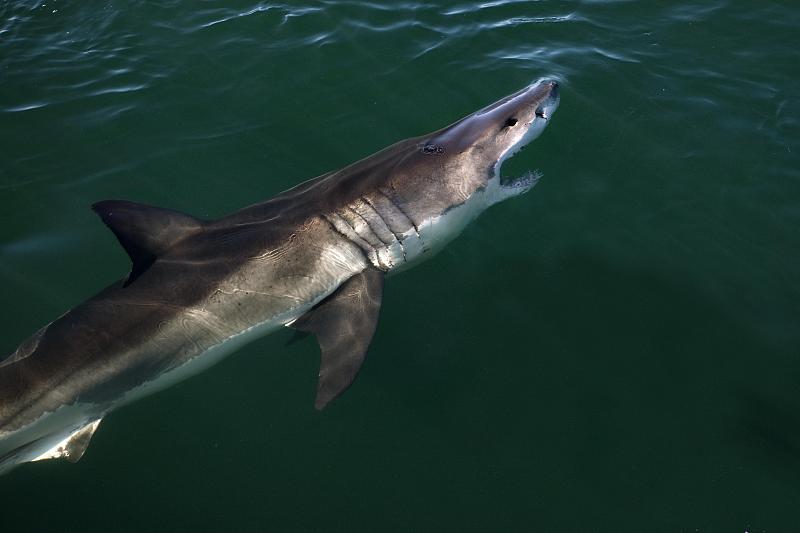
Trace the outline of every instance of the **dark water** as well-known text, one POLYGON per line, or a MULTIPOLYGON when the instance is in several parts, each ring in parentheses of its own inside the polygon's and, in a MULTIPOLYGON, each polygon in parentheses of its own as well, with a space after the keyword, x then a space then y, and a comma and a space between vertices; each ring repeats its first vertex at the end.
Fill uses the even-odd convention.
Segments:
POLYGON ((0 479, 0 531, 624 531, 779 532, 800 530, 800 95, 797 44, 800 10, 795 2, 651 1, 389 3, 318 1, 295 5, 247 2, 47 2, 0 2, 0 284, 3 296, 0 353, 9 353, 29 334, 128 270, 127 257, 87 206, 100 199, 125 198, 216 217, 274 194, 310 177, 347 164, 399 139, 430 132, 544 75, 562 80, 562 104, 546 134, 504 167, 506 175, 538 167, 545 177, 531 194, 495 207, 437 258, 387 282, 382 321, 357 384, 321 415, 312 408, 318 352, 312 339, 285 348, 288 333, 264 338, 200 376, 108 416, 79 464, 53 461, 27 465, 0 479))

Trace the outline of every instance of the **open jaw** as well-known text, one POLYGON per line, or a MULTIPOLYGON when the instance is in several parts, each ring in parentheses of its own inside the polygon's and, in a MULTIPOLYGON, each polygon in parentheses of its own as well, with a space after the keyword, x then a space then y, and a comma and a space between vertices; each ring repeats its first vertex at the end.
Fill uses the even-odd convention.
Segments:
POLYGON ((530 190, 539 180, 543 174, 538 170, 528 170, 521 175, 512 177, 503 175, 501 169, 504 162, 515 155, 521 149, 533 139, 527 140, 523 139, 510 149, 496 162, 493 168, 493 175, 499 178, 499 182, 500 188, 507 192, 521 193, 530 190))
MULTIPOLYGON (((541 135, 545 128, 548 122, 548 118, 544 116, 543 110, 541 116, 537 110, 537 115, 533 119, 531 123, 526 124, 527 128, 525 132, 512 144, 502 154, 493 167, 493 172, 494 176, 499 177, 500 188, 509 193, 513 192, 520 193, 525 192, 533 187, 543 175, 538 170, 528 171, 521 176, 509 177, 503 175, 501 169, 505 161, 511 158, 541 135)), ((547 109, 549 116, 553 110, 547 109)))

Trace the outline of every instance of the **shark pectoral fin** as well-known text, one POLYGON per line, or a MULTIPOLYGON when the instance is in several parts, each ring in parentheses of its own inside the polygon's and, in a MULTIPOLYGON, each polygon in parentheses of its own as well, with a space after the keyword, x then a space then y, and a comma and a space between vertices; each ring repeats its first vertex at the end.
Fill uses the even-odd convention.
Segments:
POLYGON ((384 273, 375 269, 368 269, 349 279, 327 298, 293 323, 290 327, 315 335, 321 349, 321 362, 315 407, 320 410, 342 393, 351 385, 360 369, 376 328, 381 304, 384 279, 384 273))
POLYGON ((77 429, 38 456, 34 457, 31 461, 36 461, 57 458, 64 458, 73 463, 77 462, 82 456, 87 448, 93 434, 99 425, 101 419, 97 419, 77 429))
POLYGON ((156 259, 178 241, 203 227, 204 222, 189 215, 176 211, 126 201, 109 200, 93 203, 92 208, 112 231, 128 254, 132 262, 132 269, 123 286, 128 285, 149 268, 156 259))
POLYGON ((102 420, 98 419, 80 429, 71 436, 66 446, 66 452, 64 456, 69 462, 74 463, 80 460, 89 445, 91 438, 102 420))

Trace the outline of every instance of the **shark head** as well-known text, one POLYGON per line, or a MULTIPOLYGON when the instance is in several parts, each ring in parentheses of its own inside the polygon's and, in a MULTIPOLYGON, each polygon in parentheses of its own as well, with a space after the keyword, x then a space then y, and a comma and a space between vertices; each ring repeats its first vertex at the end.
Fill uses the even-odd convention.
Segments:
POLYGON ((503 162, 541 134, 558 106, 559 94, 557 81, 541 80, 488 106, 433 134, 423 142, 422 152, 446 156, 447 165, 455 172, 441 176, 447 180, 474 183, 490 192, 496 201, 528 191, 537 182, 538 176, 533 172, 512 180, 501 179, 500 170, 503 162))
POLYGON ((492 204, 528 191, 537 183, 540 174, 531 171, 520 177, 508 180, 500 175, 503 162, 539 136, 548 124, 559 103, 558 82, 551 80, 540 80, 527 87, 467 116, 451 125, 428 135, 416 138, 406 149, 415 152, 403 158, 403 163, 394 167, 391 188, 394 201, 413 222, 422 252, 434 251, 460 233, 469 222, 492 204))
POLYGON ((500 175, 503 162, 540 135, 548 124, 559 103, 558 83, 551 80, 539 80, 531 85, 430 134, 401 141, 355 163, 305 182, 265 202, 240 211, 227 221, 240 223, 269 219, 274 226, 278 220, 306 221, 310 211, 319 212, 341 233, 364 250, 373 266, 387 272, 402 270, 432 255, 464 229, 470 221, 491 205, 530 190, 540 177, 535 171, 513 179, 505 179, 500 175))

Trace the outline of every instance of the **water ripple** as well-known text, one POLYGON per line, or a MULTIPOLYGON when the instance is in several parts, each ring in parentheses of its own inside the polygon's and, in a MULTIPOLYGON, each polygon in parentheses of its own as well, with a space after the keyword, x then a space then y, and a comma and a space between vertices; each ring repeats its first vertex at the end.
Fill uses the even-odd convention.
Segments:
POLYGON ((480 29, 493 29, 507 27, 513 27, 528 24, 542 24, 568 22, 576 20, 575 13, 569 13, 564 15, 529 17, 517 16, 499 20, 494 22, 480 24, 480 29))
POLYGON ((273 5, 268 5, 260 4, 250 9, 239 12, 229 12, 221 18, 200 24, 196 29, 201 29, 210 27, 237 19, 273 10, 277 10, 283 12, 283 18, 282 22, 285 23, 291 18, 296 17, 300 17, 307 14, 321 11, 321 8, 313 7, 293 7, 279 4, 273 5))
MULTIPOLYGON (((302 6, 260 2, 253 6, 243 10, 228 8, 219 8, 199 10, 192 14, 188 25, 178 28, 182 32, 190 34, 222 24, 242 19, 253 18, 258 15, 274 12, 281 15, 279 25, 287 24, 291 19, 305 16, 311 14, 322 12, 323 8, 316 6, 302 6)), ((171 24, 167 21, 159 21, 163 24, 171 24)))
POLYGON ((88 96, 99 96, 109 94, 113 94, 133 92, 141 90, 150 86, 146 83, 141 84, 125 85, 124 86, 110 87, 96 90, 88 93, 88 96))
POLYGON ((341 6, 363 8, 376 11, 389 12, 395 13, 398 12, 414 12, 427 10, 438 9, 438 5, 429 3, 415 2, 402 2, 381 4, 367 1, 351 0, 322 0, 322 3, 331 8, 337 8, 341 6))
POLYGON ((457 30, 440 26, 434 26, 415 20, 399 20, 383 24, 378 24, 363 20, 357 19, 351 19, 344 22, 345 25, 357 29, 380 33, 387 32, 394 32, 411 28, 420 28, 444 35, 456 33, 461 29, 457 30))
POLYGON ((701 4, 679 5, 672 7, 667 13, 668 20, 674 23, 689 22, 697 22, 707 19, 711 14, 724 8, 728 2, 724 0, 719 0, 715 2, 705 2, 701 4))
POLYGON ((49 102, 30 102, 32 103, 22 104, 5 108, 4 111, 10 113, 14 113, 32 110, 41 108, 46 106, 49 102))
POLYGON ((445 15, 458 15, 472 13, 483 10, 499 7, 504 7, 515 4, 526 3, 530 3, 530 0, 493 0, 493 1, 465 4, 448 9, 441 13, 445 15))

